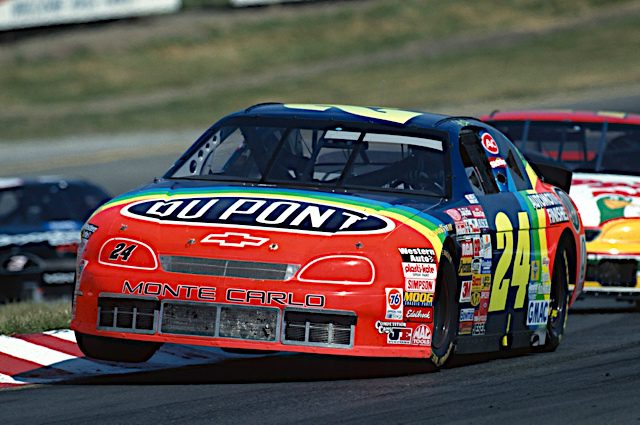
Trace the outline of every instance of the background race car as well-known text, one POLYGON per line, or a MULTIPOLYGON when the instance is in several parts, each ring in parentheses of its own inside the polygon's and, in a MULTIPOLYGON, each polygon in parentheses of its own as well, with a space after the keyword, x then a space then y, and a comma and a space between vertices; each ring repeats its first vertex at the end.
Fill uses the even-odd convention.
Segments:
POLYGON ((497 112, 482 118, 509 136, 525 154, 538 153, 573 170, 573 176, 570 194, 577 205, 586 229, 588 260, 585 293, 614 295, 623 298, 638 298, 640 294, 640 272, 638 266, 640 259, 640 165, 637 160, 640 156, 640 115, 606 112, 579 112, 530 111, 526 112, 497 112))
POLYGON ((0 303, 10 301, 62 297, 71 298, 75 277, 76 253, 80 237, 80 229, 84 220, 99 206, 106 201, 109 197, 102 189, 92 184, 82 181, 65 180, 57 178, 21 179, 0 179, 0 303))
POLYGON ((395 109, 345 106, 261 104, 226 117, 206 131, 159 181, 118 197, 101 207, 85 224, 79 259, 79 275, 72 326, 82 350, 89 356, 109 360, 144 361, 164 342, 210 345, 231 349, 249 349, 361 356, 430 358, 439 366, 455 351, 469 353, 521 347, 555 349, 562 338, 571 296, 567 284, 575 284, 574 300, 582 287, 584 233, 576 211, 566 192, 542 181, 505 136, 480 121, 395 109))

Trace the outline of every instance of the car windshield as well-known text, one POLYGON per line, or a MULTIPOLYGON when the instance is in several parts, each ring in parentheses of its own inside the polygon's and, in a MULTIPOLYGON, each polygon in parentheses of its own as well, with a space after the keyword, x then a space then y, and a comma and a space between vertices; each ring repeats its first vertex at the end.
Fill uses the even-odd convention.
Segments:
POLYGON ((227 125, 213 130, 207 138, 189 151, 165 177, 204 180, 238 181, 268 184, 309 185, 334 188, 347 188, 412 192, 441 197, 445 197, 445 154, 442 140, 429 136, 381 131, 344 129, 340 127, 325 128, 277 126, 227 125))
POLYGON ((51 182, 53 183, 30 184, 14 187, 0 189, 0 226, 30 226, 52 221, 84 221, 93 210, 106 200, 107 196, 99 190, 95 190, 90 187, 71 185, 65 182, 51 182))
POLYGON ((640 126, 621 124, 550 122, 498 121, 491 124, 507 135, 525 155, 529 152, 536 152, 563 164, 568 168, 575 171, 600 172, 619 174, 640 174, 640 164, 636 161, 630 161, 626 159, 640 157, 640 126))

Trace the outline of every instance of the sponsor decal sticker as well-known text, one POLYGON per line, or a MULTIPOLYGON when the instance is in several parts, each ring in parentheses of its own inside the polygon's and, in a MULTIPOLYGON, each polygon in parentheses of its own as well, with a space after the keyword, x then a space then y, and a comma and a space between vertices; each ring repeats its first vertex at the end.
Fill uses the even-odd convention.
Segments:
POLYGON ((122 208, 121 214, 130 218, 170 225, 205 226, 264 229, 297 233, 322 234, 364 234, 387 233, 394 229, 394 223, 388 218, 359 210, 314 202, 285 200, 271 198, 231 196, 220 195, 216 197, 210 196, 144 200, 133 203, 122 208))
POLYGON ((491 168, 495 169, 496 168, 506 168, 507 165, 505 160, 503 158, 499 157, 492 157, 488 159, 490 160, 489 161, 491 168))
POLYGON ((405 278, 420 279, 436 279, 437 275, 436 267, 434 263, 425 263, 403 262, 402 265, 404 276, 405 278))
POLYGON ((410 322, 433 323, 433 308, 431 307, 422 308, 416 307, 410 307, 405 310, 405 321, 410 322))
POLYGON ((493 155, 498 155, 499 153, 499 149, 497 144, 494 139, 489 133, 485 132, 481 134, 481 142, 483 146, 486 151, 493 155))
POLYGON ((431 329, 426 325, 420 325, 414 329, 411 343, 412 345, 425 346, 431 346, 432 336, 431 329))
POLYGON ((433 293, 435 290, 436 279, 405 279, 405 290, 407 291, 420 292, 433 293))
POLYGON ((475 309, 473 308, 465 308, 460 310, 459 321, 461 322, 465 322, 469 321, 473 322, 475 309))
POLYGON ((485 335, 485 323, 483 322, 473 323, 472 334, 474 336, 485 335))
POLYGON ((405 328, 392 328, 390 332, 387 335, 387 344, 393 344, 410 345, 412 340, 412 329, 404 327, 405 328))
POLYGON ((478 204, 478 200, 475 194, 465 194, 465 197, 469 203, 474 204, 478 204))
POLYGON ((377 321, 375 324, 376 329, 380 334, 387 333, 387 334, 391 332, 395 328, 404 328, 407 326, 406 323, 400 322, 395 322, 377 321))
POLYGON ((433 303, 434 293, 414 292, 404 292, 404 307, 431 307, 433 303))
POLYGON ((546 324, 549 314, 549 310, 550 300, 545 300, 543 301, 530 301, 528 306, 527 319, 526 325, 542 325, 546 324))
POLYGON ((460 322, 459 325, 459 329, 458 334, 461 335, 470 335, 472 331, 473 323, 474 322, 468 321, 464 322, 460 322))
POLYGON ((430 248, 398 248, 401 255, 402 261, 408 263, 429 263, 434 264, 436 259, 435 251, 430 248))
POLYGON ((460 297, 459 301, 462 303, 470 301, 472 288, 472 282, 471 280, 467 280, 462 282, 460 297))
POLYGON ((551 224, 561 223, 569 221, 569 218, 567 214, 566 209, 562 206, 556 206, 558 207, 553 207, 546 209, 550 225, 551 224))
POLYGON ((556 194, 551 192, 543 192, 545 193, 531 194, 527 196, 532 205, 536 209, 541 209, 561 205, 560 201, 556 194))
POLYGON ((385 319, 390 320, 403 320, 403 292, 402 288, 385 288, 386 294, 386 308, 385 319))

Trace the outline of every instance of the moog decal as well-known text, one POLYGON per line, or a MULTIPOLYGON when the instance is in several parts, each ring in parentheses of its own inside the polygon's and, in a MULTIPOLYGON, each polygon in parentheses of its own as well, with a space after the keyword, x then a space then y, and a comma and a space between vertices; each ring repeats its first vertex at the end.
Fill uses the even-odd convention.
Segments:
POLYGON ((326 234, 388 233, 395 228, 394 223, 388 218, 354 209, 310 202, 254 197, 248 198, 232 196, 220 196, 218 197, 199 197, 144 200, 128 205, 121 210, 122 215, 137 219, 165 224, 173 224, 199 226, 234 227, 256 228, 299 233, 326 234))

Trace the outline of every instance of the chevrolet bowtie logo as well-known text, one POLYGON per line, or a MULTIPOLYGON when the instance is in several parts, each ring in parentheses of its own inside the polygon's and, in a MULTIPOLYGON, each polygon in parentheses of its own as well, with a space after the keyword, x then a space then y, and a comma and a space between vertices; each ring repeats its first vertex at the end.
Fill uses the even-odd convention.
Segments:
POLYGON ((234 247, 238 247, 242 248, 248 246, 261 246, 270 239, 266 238, 256 237, 244 233, 226 232, 223 234, 210 234, 201 240, 201 243, 209 243, 218 244, 221 246, 234 247))

